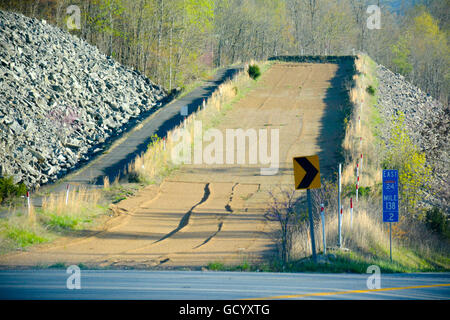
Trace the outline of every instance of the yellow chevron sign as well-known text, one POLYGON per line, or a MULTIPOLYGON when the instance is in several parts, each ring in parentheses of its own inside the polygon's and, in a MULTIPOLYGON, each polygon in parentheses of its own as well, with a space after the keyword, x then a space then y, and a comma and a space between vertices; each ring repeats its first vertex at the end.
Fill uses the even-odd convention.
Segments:
POLYGON ((295 189, 317 189, 321 187, 320 174, 319 157, 316 155, 312 156, 300 157, 294 157, 293 161, 295 184, 295 189))

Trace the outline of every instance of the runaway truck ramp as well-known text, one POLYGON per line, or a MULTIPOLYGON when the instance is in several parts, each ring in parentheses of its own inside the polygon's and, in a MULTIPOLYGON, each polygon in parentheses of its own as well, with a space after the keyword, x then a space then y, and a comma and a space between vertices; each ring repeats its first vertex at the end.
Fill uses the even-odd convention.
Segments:
MULTIPOLYGON (((276 246, 273 236, 279 225, 265 218, 269 199, 269 191, 274 192, 279 185, 294 189, 292 159, 297 156, 319 154, 322 177, 331 177, 341 157, 340 150, 343 118, 341 106, 347 102, 348 96, 344 83, 353 75, 351 60, 339 63, 274 63, 268 71, 264 73, 253 90, 234 104, 215 128, 226 138, 225 130, 240 128, 244 130, 279 130, 279 167, 276 175, 261 175, 260 169, 268 165, 251 164, 247 161, 243 164, 186 164, 167 178, 160 186, 149 186, 139 191, 136 195, 117 204, 117 210, 121 211, 120 222, 102 232, 83 240, 75 239, 58 246, 34 247, 24 254, 10 254, 0 257, 0 265, 50 265, 60 262, 93 266, 124 268, 190 268, 199 269, 213 262, 232 264, 262 262, 275 253, 276 246)), ((249 146, 244 151, 248 160, 249 146)), ((173 111, 179 112, 181 104, 173 111)))

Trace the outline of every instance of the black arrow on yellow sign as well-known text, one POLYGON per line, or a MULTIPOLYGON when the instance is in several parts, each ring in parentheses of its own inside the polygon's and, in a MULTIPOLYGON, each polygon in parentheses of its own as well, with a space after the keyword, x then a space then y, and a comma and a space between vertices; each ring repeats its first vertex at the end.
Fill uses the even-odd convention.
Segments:
POLYGON ((319 159, 317 155, 312 156, 302 157, 297 157, 293 159, 294 168, 295 186, 296 189, 307 189, 307 196, 308 208, 310 224, 311 244, 312 254, 314 262, 317 262, 314 233, 314 225, 312 211, 312 200, 311 193, 310 189, 316 189, 321 187, 320 176, 320 172, 319 159))
POLYGON ((319 159, 317 155, 315 156, 297 157, 293 159, 294 166, 295 188, 298 189, 315 189, 321 187, 320 176, 320 172, 319 159))

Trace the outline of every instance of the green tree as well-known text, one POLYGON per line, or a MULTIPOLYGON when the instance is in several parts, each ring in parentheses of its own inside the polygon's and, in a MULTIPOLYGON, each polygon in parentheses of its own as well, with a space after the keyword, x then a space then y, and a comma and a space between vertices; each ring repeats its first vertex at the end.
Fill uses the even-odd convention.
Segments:
POLYGON ((392 62, 397 68, 397 69, 401 74, 406 75, 410 73, 412 71, 413 67, 409 62, 410 56, 410 49, 409 49, 407 40, 403 37, 401 37, 397 43, 392 45, 392 52, 394 55, 392 62))
POLYGON ((9 176, 11 177, 1 177, 0 180, 0 204, 1 204, 15 197, 19 197, 25 195, 27 191, 27 190, 26 186, 22 183, 18 184, 14 184, 13 177, 9 176))
POLYGON ((406 76, 410 81, 435 97, 447 104, 450 85, 450 49, 447 42, 448 36, 448 32, 440 29, 439 22, 428 12, 426 7, 420 6, 413 9, 410 13, 402 30, 402 35, 396 43, 392 47, 392 51, 393 55, 392 62, 398 71, 406 76))
POLYGON ((405 126, 405 115, 401 112, 397 117, 393 119, 390 137, 387 147, 387 154, 383 166, 384 168, 395 169, 399 170, 399 179, 402 204, 408 213, 414 214, 418 213, 418 203, 424 196, 429 188, 429 184, 431 177, 432 170, 427 165, 425 154, 419 151, 411 139, 405 126))

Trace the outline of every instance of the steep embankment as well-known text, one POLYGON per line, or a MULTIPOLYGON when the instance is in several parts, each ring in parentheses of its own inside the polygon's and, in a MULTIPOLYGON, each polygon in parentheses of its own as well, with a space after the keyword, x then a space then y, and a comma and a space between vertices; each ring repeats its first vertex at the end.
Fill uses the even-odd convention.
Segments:
POLYGON ((40 21, 13 13, 0 11, 0 174, 14 176, 15 182, 23 181, 28 187, 36 187, 48 182, 52 182, 101 150, 101 144, 121 132, 129 121, 144 112, 161 105, 161 101, 167 96, 166 92, 139 73, 128 69, 103 54, 96 48, 64 31, 40 21))
MULTIPOLYGON (((449 108, 422 91, 418 88, 406 81, 404 77, 391 71, 380 65, 377 65, 376 72, 376 76, 378 80, 378 109, 382 117, 386 123, 390 122, 399 111, 405 115, 405 124, 412 141, 421 151, 425 153, 428 164, 433 168, 433 178, 431 181, 431 191, 426 200, 429 203, 443 208, 448 210, 450 204, 449 175, 449 163, 448 163, 450 147, 449 132, 450 115, 449 108)), ((380 130, 383 140, 388 141, 389 137, 389 130, 380 130)))

